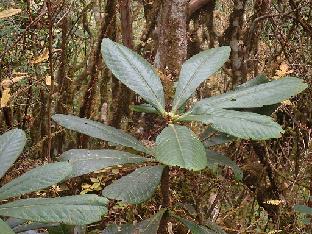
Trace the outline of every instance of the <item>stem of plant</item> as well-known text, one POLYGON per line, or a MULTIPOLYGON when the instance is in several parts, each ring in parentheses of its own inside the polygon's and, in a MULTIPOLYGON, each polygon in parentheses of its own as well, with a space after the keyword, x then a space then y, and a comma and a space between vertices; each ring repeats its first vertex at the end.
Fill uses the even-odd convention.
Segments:
MULTIPOLYGON (((161 186, 162 204, 162 208, 167 209, 170 207, 170 191, 169 193, 170 185, 170 176, 169 172, 170 172, 169 166, 166 166, 163 171, 161 179, 161 186)), ((169 218, 169 214, 168 209, 163 215, 162 220, 161 218, 160 225, 158 230, 158 234, 166 234, 168 233, 167 229, 169 218)))

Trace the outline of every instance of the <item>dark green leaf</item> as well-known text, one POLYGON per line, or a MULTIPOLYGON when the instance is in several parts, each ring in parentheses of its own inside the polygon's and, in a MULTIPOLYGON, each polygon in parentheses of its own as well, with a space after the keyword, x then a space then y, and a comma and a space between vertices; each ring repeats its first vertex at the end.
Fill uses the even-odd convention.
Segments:
POLYGON ((295 205, 294 208, 295 211, 298 212, 306 214, 312 215, 312 208, 305 205, 295 205))
POLYGON ((157 234, 158 229, 160 224, 161 219, 163 215, 166 210, 167 209, 161 209, 159 212, 150 218, 146 220, 144 220, 140 222, 136 225, 136 230, 139 230, 139 233, 142 234, 157 234))
POLYGON ((222 165, 223 166, 227 166, 231 167, 233 171, 236 178, 236 179, 241 180, 242 180, 243 176, 243 174, 242 170, 238 167, 236 163, 229 158, 223 155, 213 151, 207 150, 206 149, 207 154, 208 166, 209 167, 214 164, 222 165))
POLYGON ((22 219, 33 221, 46 223, 47 222, 55 222, 68 224, 73 225, 83 225, 95 222, 101 220, 101 216, 107 213, 107 209, 105 206, 108 202, 106 198, 95 196, 97 195, 81 195, 79 196, 71 196, 59 198, 34 198, 19 200, 14 201, 6 204, 0 205, 0 215, 5 216, 9 216, 22 219))
POLYGON ((107 38, 105 38, 102 43, 102 52, 105 63, 115 76, 123 83, 141 96, 149 103, 153 105, 161 113, 165 113, 165 102, 163 88, 159 77, 156 72, 150 64, 144 59, 136 53, 126 47, 114 42, 107 38))
POLYGON ((26 137, 25 132, 19 129, 14 129, 12 130, 7 132, 2 135, 0 135, 0 179, 12 165, 21 153, 26 143, 26 137))
POLYGON ((130 106, 130 110, 131 109, 136 112, 152 113, 153 113, 157 114, 158 112, 152 105, 148 104, 142 104, 138 105, 134 105, 130 106))
POLYGON ((1 219, 0 220, 0 228, 1 234, 15 234, 15 232, 11 229, 9 225, 1 219))
POLYGON ((48 228, 48 233, 51 234, 85 234, 98 233, 94 231, 88 232, 87 231, 87 225, 79 225, 73 226, 61 224, 62 225, 56 226, 55 226, 48 228))
POLYGON ((207 165, 207 160, 204 146, 192 131, 186 127, 177 125, 170 124, 157 136, 155 149, 156 159, 164 164, 172 166, 179 166, 179 167, 197 171, 204 169, 207 165))
POLYGON ((21 195, 27 193, 40 190, 56 184, 62 181, 71 175, 72 171, 72 168, 70 164, 66 162, 60 162, 58 163, 53 163, 42 166, 34 169, 13 180, 0 188, 0 200, 3 200, 12 197, 21 195))
POLYGON ((146 147, 140 142, 132 136, 118 129, 102 124, 102 123, 70 115, 57 114, 53 115, 52 119, 59 124, 64 127, 92 137, 100 139, 120 145, 133 148, 138 151, 144 152, 148 151, 146 147))
POLYGON ((258 85, 239 89, 235 91, 228 92, 224 94, 204 99, 196 103, 192 109, 191 113, 203 113, 208 112, 212 108, 244 108, 261 107, 265 105, 270 105, 278 103, 282 101, 290 98, 301 92, 308 87, 302 80, 294 77, 285 77, 285 78, 258 85))
POLYGON ((15 228, 15 227, 23 224, 28 221, 26 221, 26 220, 14 218, 13 217, 9 217, 6 221, 6 222, 11 228, 15 228))
POLYGON ((190 230, 192 234, 217 234, 217 233, 211 230, 204 226, 199 225, 193 222, 188 220, 175 215, 174 214, 174 218, 175 218, 182 223, 190 230))
POLYGON ((150 218, 142 221, 136 224, 137 225, 129 224, 125 224, 120 226, 114 225, 116 224, 110 225, 103 231, 103 234, 153 234, 157 234, 157 233, 161 219, 163 215, 166 210, 162 208, 159 212, 150 218))
POLYGON ((223 47, 215 48, 204 51, 192 57, 183 64, 179 79, 177 85, 176 92, 173 103, 173 112, 175 113, 186 101, 195 91, 200 84, 221 68, 228 59, 230 55, 230 47, 226 46, 223 47))
MULTIPOLYGON (((245 108, 233 108, 233 110, 234 110, 257 113, 263 115, 267 115, 269 116, 273 114, 275 110, 279 107, 280 103, 276 103, 278 104, 267 105, 261 106, 263 107, 245 108)), ((270 82, 270 80, 264 75, 258 75, 258 76, 251 80, 250 80, 243 84, 236 87, 235 90, 241 90, 245 88, 249 88, 254 86, 270 82)))
MULTIPOLYGON (((39 223, 35 222, 29 223, 30 222, 25 222, 24 224, 14 227, 13 230, 16 234, 17 233, 36 230, 46 228, 53 227, 60 224, 54 223, 48 223, 50 224, 44 223, 39 223)), ((38 232, 38 234, 40 233, 42 232, 38 232)), ((49 232, 49 234, 53 234, 51 233, 49 232)), ((65 233, 68 234, 70 233, 65 233)), ((26 234, 28 234, 27 232, 26 234)))
POLYGON ((103 189, 102 195, 112 199, 120 200, 126 203, 134 204, 138 204, 143 202, 151 198, 158 185, 160 181, 163 169, 163 166, 148 166, 137 169, 133 172, 126 176, 122 177, 108 186, 103 189))
POLYGON ((125 152, 114 150, 94 150, 74 149, 71 150, 67 151, 62 154, 60 159, 63 161, 68 161, 72 164, 73 168, 73 176, 79 176, 85 174, 108 167, 118 165, 133 163, 141 163, 147 160, 140 156, 132 154, 125 152))
POLYGON ((219 132, 212 128, 213 127, 208 126, 206 130, 201 134, 201 138, 203 142, 205 147, 209 147, 222 144, 228 143, 234 141, 236 138, 228 134, 219 132))
POLYGON ((272 138, 277 138, 281 137, 281 133, 284 132, 280 125, 273 121, 272 117, 261 115, 254 113, 234 111, 232 110, 216 109, 212 109, 205 114, 197 114, 195 115, 191 113, 185 115, 177 121, 197 121, 202 122, 206 124, 212 124, 212 127, 221 132, 223 132, 236 137, 246 139, 264 140, 272 138))

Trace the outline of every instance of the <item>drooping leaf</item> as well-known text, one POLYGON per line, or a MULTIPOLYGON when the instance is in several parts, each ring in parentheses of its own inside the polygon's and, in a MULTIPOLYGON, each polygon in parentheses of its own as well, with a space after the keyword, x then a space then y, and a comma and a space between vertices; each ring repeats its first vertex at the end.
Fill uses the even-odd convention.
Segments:
POLYGON ((69 163, 65 162, 60 162, 56 163, 51 163, 34 169, 13 180, 0 188, 0 200, 3 200, 12 197, 18 196, 27 193, 40 190, 56 184, 60 182, 70 176, 72 172, 72 167, 69 163))
POLYGON ((0 179, 12 165, 21 153, 26 143, 26 137, 25 132, 19 129, 14 129, 7 132, 2 135, 0 135, 0 179))
POLYGON ((0 226, 1 234, 15 234, 15 232, 11 229, 9 225, 1 219, 0 220, 0 226))
POLYGON ((157 234, 157 233, 161 219, 163 215, 166 210, 162 208, 159 212, 150 218, 142 221, 136 224, 137 225, 129 224, 125 224, 120 226, 114 225, 116 224, 110 225, 103 231, 103 234, 138 234, 136 233, 143 234, 157 234))
POLYGON ((174 166, 179 166, 179 167, 197 171, 204 169, 207 165, 207 160, 204 146, 192 131, 186 127, 177 125, 169 124, 157 137, 156 141, 155 154, 156 159, 162 163, 167 165, 174 166))
POLYGON ((47 229, 49 234, 88 234, 85 232, 75 232, 77 231, 73 229, 76 229, 76 227, 82 227, 80 226, 73 226, 75 227, 68 225, 62 224, 58 224, 60 225, 49 227, 47 229))
POLYGON ((143 202, 151 198, 158 185, 160 181, 163 169, 163 166, 147 166, 135 170, 135 171, 115 181, 111 184, 104 188, 102 195, 106 197, 111 199, 120 200, 126 203, 134 204, 138 204, 143 202))
POLYGON ((281 133, 284 132, 280 125, 273 121, 272 117, 256 114, 257 113, 242 112, 230 110, 220 109, 211 109, 211 111, 204 114, 187 114, 180 118, 179 121, 197 121, 202 122, 206 124, 212 124, 212 127, 219 131, 239 138, 246 139, 264 140, 272 138, 277 138, 281 137, 281 133))
POLYGON ((138 105, 134 105, 130 106, 130 110, 131 109, 136 112, 152 113, 153 113, 157 114, 158 112, 152 105, 148 104, 142 104, 138 105))
POLYGON ((295 211, 298 212, 305 214, 307 214, 312 215, 312 208, 305 205, 295 205, 294 208, 295 211))
POLYGON ((52 119, 60 125, 71 130, 73 130, 86 135, 103 140, 120 145, 133 148, 138 151, 144 152, 148 151, 146 147, 140 142, 132 136, 118 129, 102 124, 102 123, 83 118, 78 117, 70 115, 57 114, 52 116, 52 119))
POLYGON ((211 230, 204 226, 199 225, 193 222, 188 220, 175 215, 174 214, 174 218, 175 218, 180 222, 184 224, 191 232, 193 234, 218 234, 215 231, 211 230))
POLYGON ((11 228, 15 228, 15 227, 23 224, 28 221, 26 221, 26 220, 14 218, 13 217, 9 217, 6 221, 6 222, 11 228))
POLYGON ((192 113, 203 113, 207 111, 212 108, 244 108, 261 107, 265 105, 270 105, 278 103, 291 97, 301 92, 308 87, 302 80, 294 77, 286 77, 279 80, 275 80, 267 83, 239 89, 235 91, 231 91, 224 94, 219 95, 204 99, 196 103, 192 109, 192 113))
POLYGON ((206 150, 207 154, 208 166, 209 167, 212 165, 217 164, 223 166, 227 166, 231 167, 234 173, 236 179, 241 180, 242 180, 243 176, 243 172, 242 171, 235 162, 226 156, 210 150, 206 150))
POLYGON ((230 47, 226 46, 223 47, 215 48, 204 51, 192 57, 183 64, 179 79, 177 85, 176 92, 173 103, 173 112, 175 113, 177 109, 183 105, 186 101, 195 91, 200 84, 210 76, 220 69, 223 65, 228 59, 230 55, 230 47))
POLYGON ((227 143, 231 142, 236 139, 236 138, 224 133, 221 133, 214 136, 207 138, 203 141, 203 143, 205 147, 209 147, 213 146, 227 143))
POLYGON ((108 67, 116 77, 118 79, 127 86, 134 91, 144 98, 147 102, 151 104, 161 113, 165 113, 165 102, 163 88, 159 77, 156 72, 150 64, 143 58, 133 51, 124 46, 114 42, 107 38, 102 40, 102 54, 105 62, 108 67))
POLYGON ((0 205, 0 216, 8 216, 33 221, 46 223, 47 222, 55 222, 73 225, 83 225, 95 222, 101 220, 102 215, 106 214, 107 210, 105 206, 109 201, 105 198, 94 195, 80 195, 78 196, 73 196, 53 198, 34 198, 19 200, 0 205))
POLYGON ((166 210, 167 209, 161 209, 160 211, 148 219, 140 222, 136 225, 136 230, 139 230, 139 233, 142 234, 157 234, 158 229, 160 224, 161 219, 163 215, 166 210))
POLYGON ((228 143, 235 140, 236 138, 228 134, 219 132, 214 129, 210 126, 208 126, 206 130, 201 134, 201 139, 205 147, 209 147, 222 144, 228 143))
POLYGON ((78 176, 108 167, 117 165, 121 165, 131 163, 141 163, 147 160, 140 156, 132 154, 125 152, 114 150, 91 150, 77 149, 73 149, 63 153, 60 158, 63 161, 68 161, 73 167, 73 175, 78 176))

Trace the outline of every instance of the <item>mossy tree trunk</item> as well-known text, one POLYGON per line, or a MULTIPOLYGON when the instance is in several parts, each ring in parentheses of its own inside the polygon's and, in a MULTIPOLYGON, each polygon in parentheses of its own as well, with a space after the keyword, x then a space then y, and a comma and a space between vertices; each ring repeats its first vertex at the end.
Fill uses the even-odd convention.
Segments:
MULTIPOLYGON (((165 79, 164 86, 170 86, 165 88, 165 90, 173 89, 173 81, 176 80, 183 62, 186 60, 187 54, 187 14, 188 0, 165 0, 162 4, 157 28, 158 34, 158 48, 155 63, 157 68, 164 74, 163 79, 165 79)), ((170 170, 168 166, 164 169, 161 181, 162 205, 165 209, 170 207, 170 170)), ((158 232, 161 234, 168 233, 167 228, 169 219, 167 211, 162 218, 158 232)))

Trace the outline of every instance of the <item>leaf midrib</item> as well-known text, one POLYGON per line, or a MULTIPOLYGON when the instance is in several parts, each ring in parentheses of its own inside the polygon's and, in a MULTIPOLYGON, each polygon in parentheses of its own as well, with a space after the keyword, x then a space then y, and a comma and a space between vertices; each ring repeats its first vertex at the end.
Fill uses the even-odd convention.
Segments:
POLYGON ((177 132, 174 126, 172 125, 169 126, 172 128, 172 129, 174 133, 176 141, 178 145, 178 148, 180 152, 180 157, 182 160, 184 166, 186 167, 186 163, 183 157, 183 153, 181 144, 179 139, 178 136, 177 132))
MULTIPOLYGON (((191 75, 190 79, 188 80, 186 84, 182 89, 180 93, 177 98, 178 101, 177 102, 173 108, 174 112, 177 109, 180 101, 179 100, 184 93, 186 89, 186 87, 188 87, 190 83, 194 80, 195 75, 197 75, 199 71, 199 67, 203 66, 203 64, 207 62, 210 58, 206 58, 200 63, 199 64, 196 68, 195 72, 191 75)), ((215 52, 211 55, 215 55, 216 51, 213 51, 215 52)))
POLYGON ((6 207, 0 207, 0 213, 2 209, 3 210, 11 209, 28 208, 35 208, 39 206, 42 207, 42 206, 47 207, 53 206, 53 207, 57 206, 58 207, 59 205, 61 209, 63 205, 67 207, 70 206, 76 207, 74 206, 84 206, 89 207, 91 206, 98 207, 102 208, 101 207, 105 208, 105 206, 104 205, 88 204, 57 204, 53 203, 51 204, 41 204, 25 205, 18 206, 6 207))
MULTIPOLYGON (((133 140, 131 135, 123 135, 127 133, 125 133, 117 132, 119 131, 118 129, 114 129, 114 130, 118 130, 117 131, 115 134, 113 130, 107 133, 110 134, 115 137, 119 137, 123 139, 126 143, 127 144, 126 146, 130 147, 140 151, 147 152, 147 148, 138 141, 138 143, 135 138, 133 140), (133 146, 134 143, 135 148, 133 146), (132 144, 129 144, 130 143, 132 144)), ((90 122, 92 123, 86 123, 100 130, 105 131, 106 131, 104 127, 103 129, 103 126, 98 126, 97 123, 96 123, 90 122)), ((118 144, 120 145, 124 145, 117 141, 112 142, 118 144)), ((109 142, 111 141, 109 140, 105 140, 109 142)), ((111 127, 109 126, 108 126, 106 127, 111 127)))
MULTIPOLYGON (((221 104, 222 106, 222 103, 238 97, 243 102, 245 98, 251 94, 255 93, 260 93, 264 90, 265 90, 269 87, 270 89, 274 89, 276 94, 276 90, 282 90, 286 87, 292 86, 293 85, 298 83, 293 80, 294 79, 288 78, 287 77, 282 80, 276 81, 272 81, 267 83, 261 84, 243 89, 241 90, 236 90, 232 91, 208 98, 198 102, 194 107, 196 106, 200 106, 200 103, 203 103, 203 105, 212 105, 212 106, 221 104), (285 83, 281 83, 284 81, 285 83), (271 84, 274 83, 273 85, 271 84)), ((300 83, 300 87, 296 86, 293 90, 294 95, 298 94, 300 92, 304 85, 303 84, 305 83, 300 83)), ((269 102, 265 104, 249 106, 252 107, 261 107, 263 106, 275 104, 277 102, 273 101, 275 102, 269 102)), ((220 107, 223 108, 232 108, 230 107, 220 107)), ((237 103, 233 100, 233 104, 237 103)))
MULTIPOLYGON (((118 50, 124 57, 131 66, 137 73, 141 78, 145 84, 151 92, 153 95, 158 106, 158 108, 156 109, 159 109, 162 113, 163 109, 162 104, 158 101, 159 97, 157 95, 151 87, 144 77, 139 71, 135 65, 130 61, 132 60, 129 60, 128 56, 115 44, 114 43, 115 48, 116 46, 118 50)), ((143 63, 145 62, 143 61, 142 61, 143 63)), ((138 59, 140 59, 139 57, 138 59)), ((145 63, 144 65, 146 65, 145 63)), ((154 71, 153 72, 154 74, 154 71)))

